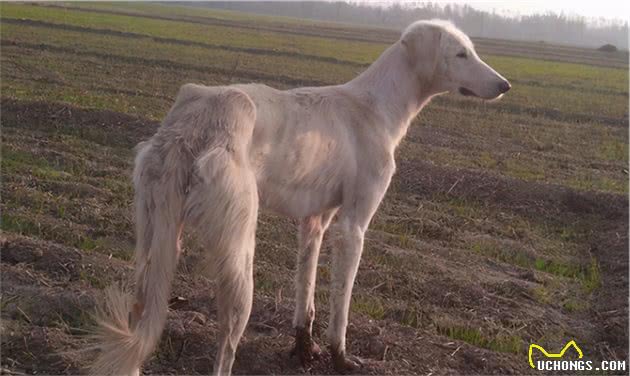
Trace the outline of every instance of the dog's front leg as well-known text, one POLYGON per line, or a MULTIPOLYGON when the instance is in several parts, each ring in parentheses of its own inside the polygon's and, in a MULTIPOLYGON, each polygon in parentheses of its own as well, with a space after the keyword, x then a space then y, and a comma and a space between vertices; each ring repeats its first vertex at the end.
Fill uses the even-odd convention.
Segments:
POLYGON ((374 165, 358 170, 363 171, 344 193, 344 201, 340 209, 336 226, 337 243, 332 249, 331 278, 330 311, 328 334, 333 364, 337 372, 343 373, 357 369, 359 365, 346 357, 346 333, 352 290, 363 249, 364 235, 388 187, 395 168, 393 157, 389 156, 389 160, 376 171, 368 169, 374 165))
POLYGON ((293 352, 300 360, 304 364, 320 356, 321 350, 312 338, 312 326, 315 314, 314 294, 315 290, 318 257, 324 233, 337 210, 332 210, 323 214, 302 219, 299 226, 298 253, 296 277, 296 302, 294 319, 293 323, 296 331, 295 346, 293 352))
POLYGON ((328 335, 333 363, 335 370, 341 373, 358 369, 358 364, 346 357, 346 332, 353 285, 356 276, 363 247, 364 231, 359 225, 353 223, 347 219, 342 219, 340 223, 338 246, 334 247, 331 268, 331 275, 330 318, 328 330, 328 335))

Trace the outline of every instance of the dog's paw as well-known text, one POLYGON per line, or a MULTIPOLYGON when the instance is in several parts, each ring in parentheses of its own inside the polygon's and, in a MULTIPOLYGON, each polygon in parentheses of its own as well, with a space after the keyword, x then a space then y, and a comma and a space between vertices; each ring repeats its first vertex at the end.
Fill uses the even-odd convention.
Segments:
POLYGON ((319 345, 313 341, 311 335, 305 329, 301 328, 297 328, 296 331, 295 341, 295 345, 290 355, 297 357, 303 366, 321 357, 321 349, 319 345))
POLYGON ((331 346, 331 354, 333 365, 335 371, 341 374, 351 373, 355 372, 361 368, 364 362, 359 358, 355 356, 346 356, 345 351, 339 351, 331 346))

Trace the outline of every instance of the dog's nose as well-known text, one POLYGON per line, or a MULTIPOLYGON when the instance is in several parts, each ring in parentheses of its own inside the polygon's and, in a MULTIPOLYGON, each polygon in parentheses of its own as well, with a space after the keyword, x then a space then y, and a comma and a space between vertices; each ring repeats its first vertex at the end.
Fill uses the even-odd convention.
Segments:
POLYGON ((511 84, 506 80, 504 81, 502 81, 499 85, 499 89, 501 93, 505 93, 511 89, 511 84))

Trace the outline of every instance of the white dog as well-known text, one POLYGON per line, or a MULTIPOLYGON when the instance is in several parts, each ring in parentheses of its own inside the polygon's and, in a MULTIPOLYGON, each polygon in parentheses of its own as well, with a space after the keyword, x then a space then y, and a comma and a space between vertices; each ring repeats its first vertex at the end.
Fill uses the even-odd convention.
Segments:
POLYGON ((214 369, 215 374, 230 374, 237 346, 250 315, 253 291, 253 263, 258 206, 300 220, 294 325, 296 329, 295 352, 304 363, 319 353, 319 347, 311 340, 317 260, 324 233, 336 213, 339 237, 331 265, 330 320, 327 333, 335 369, 342 373, 358 366, 346 356, 345 338, 352 288, 362 252, 364 234, 389 185, 395 170, 394 153, 412 120, 433 96, 454 91, 487 99, 497 98, 510 89, 508 81, 481 60, 468 37, 449 23, 441 21, 419 21, 409 26, 398 41, 386 50, 365 72, 344 85, 281 91, 262 85, 237 85, 226 87, 183 86, 172 108, 155 136, 139 145, 134 174, 137 232, 135 296, 131 300, 118 290, 108 290, 107 304, 100 318, 101 355, 91 370, 98 374, 137 375, 144 360, 150 355, 159 339, 165 322, 170 288, 179 253, 179 241, 183 227, 194 231, 208 252, 203 270, 217 281, 217 301, 220 330, 214 369))

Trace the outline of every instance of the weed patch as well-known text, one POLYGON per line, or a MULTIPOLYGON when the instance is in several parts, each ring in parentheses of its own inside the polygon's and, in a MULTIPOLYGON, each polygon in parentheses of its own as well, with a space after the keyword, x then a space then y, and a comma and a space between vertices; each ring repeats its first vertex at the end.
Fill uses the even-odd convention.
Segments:
POLYGON ((495 351, 508 353, 519 354, 522 352, 523 342, 522 338, 515 335, 485 335, 481 330, 474 328, 459 326, 450 326, 446 327, 437 327, 438 333, 453 339, 461 340, 475 346, 489 349, 495 351))
POLYGON ((371 297, 367 296, 355 295, 352 299, 351 310, 368 316, 376 320, 380 320, 384 319, 386 312, 384 305, 381 299, 377 297, 371 297))

